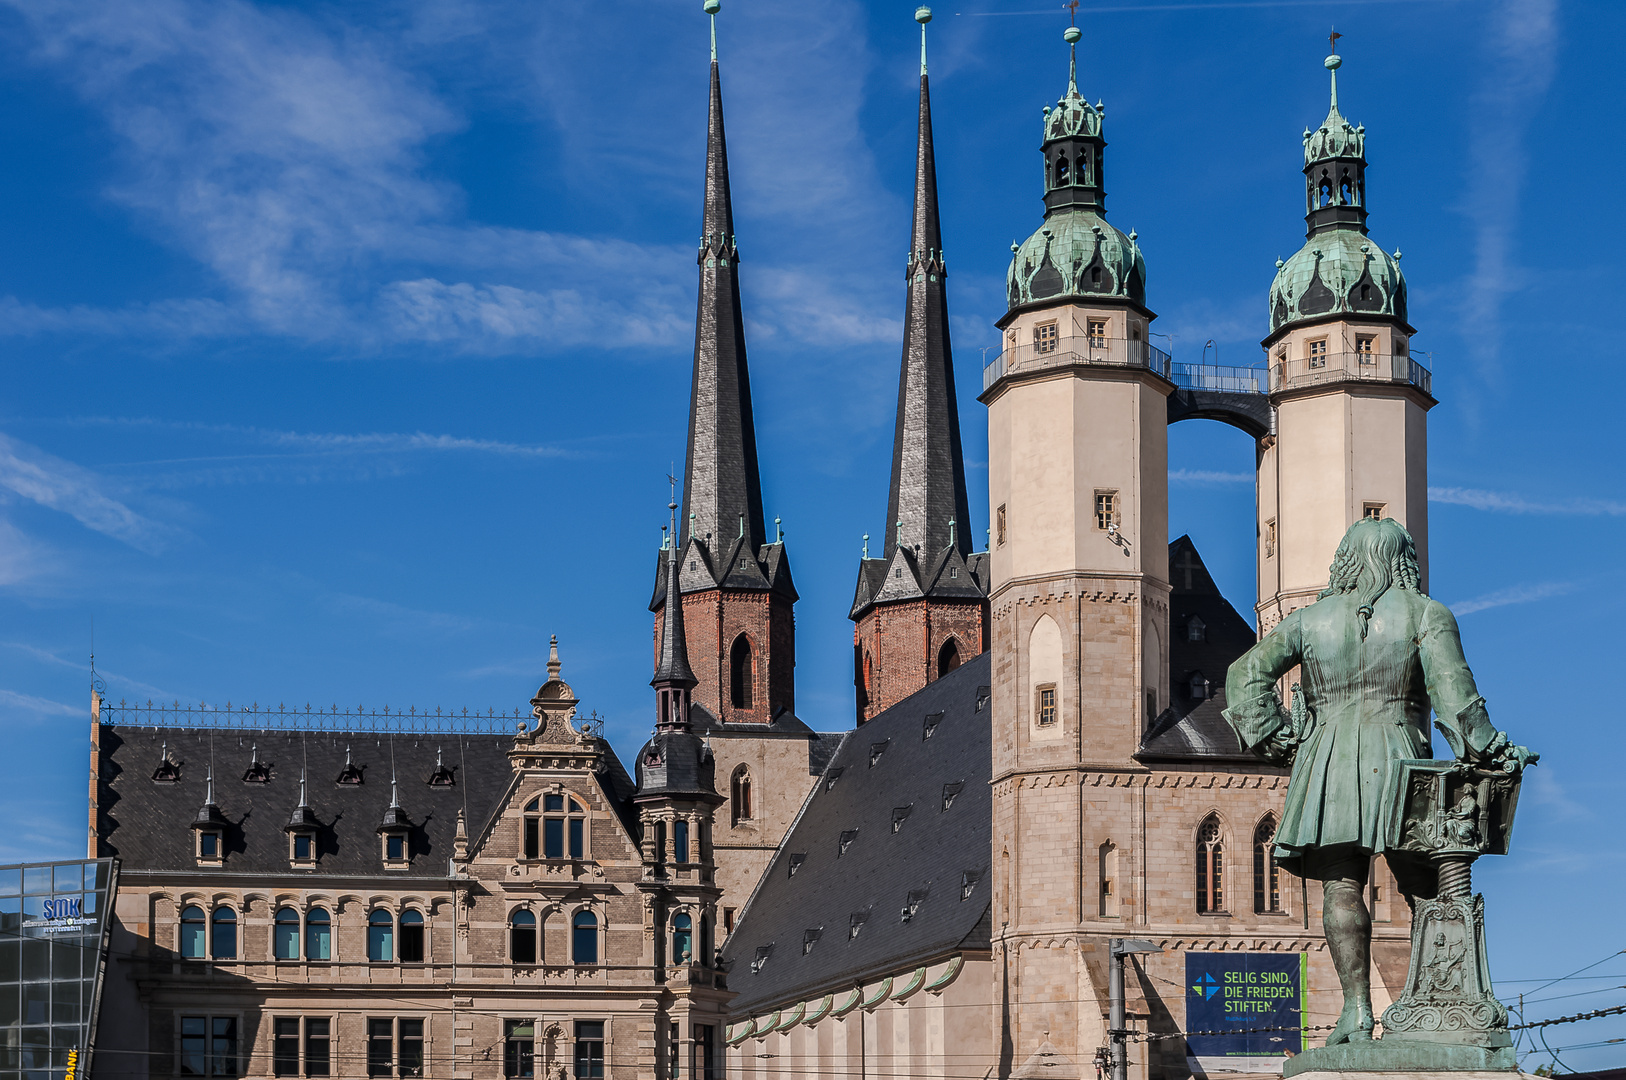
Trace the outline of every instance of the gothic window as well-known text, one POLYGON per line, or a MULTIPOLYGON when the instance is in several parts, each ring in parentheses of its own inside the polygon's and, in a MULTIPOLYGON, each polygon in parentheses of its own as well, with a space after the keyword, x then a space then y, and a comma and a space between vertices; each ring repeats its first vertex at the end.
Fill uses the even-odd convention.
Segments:
POLYGON ((417 910, 409 909, 402 912, 399 919, 398 933, 399 943, 399 958, 402 963, 423 963, 425 958, 425 924, 423 914, 417 910))
POLYGON ((1040 728, 1051 728, 1057 721, 1060 703, 1058 690, 1062 677, 1062 643, 1061 632, 1055 621, 1047 614, 1038 619, 1030 632, 1028 650, 1029 669, 1028 673, 1033 699, 1033 723, 1040 728))
POLYGON ((1348 173, 1346 172, 1341 180, 1339 201, 1343 205, 1354 205, 1352 186, 1348 173))
POLYGON ((1221 825, 1217 816, 1212 814, 1202 822, 1199 830, 1196 851, 1196 877, 1197 909, 1200 914, 1225 913, 1223 845, 1221 825))
POLYGON ((313 908, 307 913, 305 921, 305 955, 307 960, 318 961, 329 961, 332 957, 331 918, 327 910, 322 908, 313 908))
POLYGON ((1274 836, 1276 829, 1276 822, 1273 816, 1267 815, 1256 828, 1253 840, 1254 884, 1254 908, 1257 913, 1277 913, 1281 911, 1280 871, 1274 855, 1274 836))
POLYGON ((751 646, 747 637, 742 633, 734 641, 730 651, 730 673, 731 703, 733 707, 743 709, 753 708, 753 690, 754 676, 751 646))
POLYGON ((960 666, 961 660, 955 639, 951 638, 944 642, 939 652, 937 660, 937 671, 939 677, 951 673, 960 666))
POLYGON ((583 859, 585 847, 585 809, 575 799, 559 794, 547 794, 529 802, 524 809, 522 857, 528 859, 544 858, 549 859, 583 859))
POLYGON ((753 819, 752 790, 752 782, 748 767, 742 764, 734 772, 731 784, 731 813, 733 825, 753 819))
POLYGON ((671 939, 671 959, 673 963, 686 963, 693 959, 692 938, 692 920, 689 914, 678 914, 673 918, 671 939))
POLYGON ((1054 176, 1053 187, 1059 187, 1067 185, 1070 180, 1068 159, 1064 153, 1057 157, 1054 168, 1054 176))
POLYGON ((536 917, 530 910, 520 909, 513 912, 510 918, 510 960, 516 964, 535 964, 538 959, 536 917))
POLYGON ((188 906, 181 912, 180 921, 179 952, 184 959, 202 959, 206 957, 206 924, 203 908, 196 906, 188 906))
POLYGON ((300 953, 300 916, 296 909, 289 907, 278 908, 274 918, 273 935, 273 946, 274 958, 278 960, 298 960, 300 953))
POLYGON ((375 909, 369 914, 367 932, 367 949, 368 961, 372 963, 386 963, 393 962, 395 957, 394 940, 394 920, 390 912, 384 909, 375 909))
POLYGON ((1187 637, 1189 642, 1201 642, 1206 641, 1206 625, 1200 617, 1193 615, 1187 620, 1187 637))
POLYGON ((1119 867, 1118 848, 1109 839, 1099 847, 1099 915, 1104 918, 1115 918, 1119 916, 1119 867))
POLYGON ((1082 185, 1087 185, 1091 183, 1091 158, 1087 149, 1080 149, 1076 165, 1077 182, 1082 185))
POLYGON ((211 957, 216 960, 229 959, 237 959, 237 913, 231 908, 222 906, 215 909, 211 921, 211 957))
POLYGON ((1329 175, 1324 171, 1321 176, 1319 183, 1318 202, 1318 208, 1324 208, 1331 205, 1333 200, 1333 189, 1329 175))
POLYGON ((599 944, 598 919, 592 912, 583 910, 577 913, 572 920, 572 954, 574 963, 579 965, 599 964, 599 944))

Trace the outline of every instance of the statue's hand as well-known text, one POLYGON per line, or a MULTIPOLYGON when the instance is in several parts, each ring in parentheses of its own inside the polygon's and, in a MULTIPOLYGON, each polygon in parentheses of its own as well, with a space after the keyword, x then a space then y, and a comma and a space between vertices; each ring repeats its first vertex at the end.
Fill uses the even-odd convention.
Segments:
POLYGON ((1283 766, 1291 766, 1296 756, 1299 741, 1290 727, 1284 725, 1254 747, 1254 752, 1271 764, 1283 766))
POLYGON ((1489 769, 1498 769, 1506 773, 1517 775, 1526 766, 1539 762, 1539 755, 1526 747, 1511 743, 1505 732, 1498 731, 1481 756, 1480 766, 1489 769))

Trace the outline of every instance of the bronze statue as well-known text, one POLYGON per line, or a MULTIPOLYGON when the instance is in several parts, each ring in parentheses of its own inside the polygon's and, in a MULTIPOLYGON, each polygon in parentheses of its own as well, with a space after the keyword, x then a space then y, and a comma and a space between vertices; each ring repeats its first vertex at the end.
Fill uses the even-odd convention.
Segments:
MULTIPOLYGON (((1371 856, 1383 853, 1410 905, 1433 899, 1441 884, 1435 865, 1416 844, 1402 845, 1397 814, 1406 812, 1397 792, 1405 763, 1430 758, 1429 709, 1462 769, 1513 777, 1537 756, 1493 728, 1463 653, 1456 622, 1448 608, 1421 593, 1414 542, 1402 525, 1388 518, 1357 521, 1339 545, 1326 588, 1312 605, 1293 611, 1228 670, 1226 717, 1246 747, 1275 764, 1292 765, 1285 809, 1275 835, 1275 855, 1284 869, 1324 882, 1324 935, 1344 993, 1343 1010, 1326 1046, 1371 1039, 1374 1021, 1369 982, 1371 921, 1364 897, 1371 856), (1302 707, 1285 712, 1274 687, 1296 666, 1301 666, 1302 707)), ((1451 809, 1449 828, 1463 842, 1476 839, 1478 805, 1466 794, 1451 809)))

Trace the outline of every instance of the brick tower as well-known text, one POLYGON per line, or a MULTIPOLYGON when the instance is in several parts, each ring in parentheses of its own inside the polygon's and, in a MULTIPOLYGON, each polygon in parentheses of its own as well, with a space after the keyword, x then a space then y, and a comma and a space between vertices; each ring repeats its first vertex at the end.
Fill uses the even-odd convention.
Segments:
MULTIPOLYGON (((718 64, 714 44, 710 73, 710 103, 702 238, 698 255, 699 288, 688 441, 679 548, 679 571, 691 661, 697 681, 693 699, 724 723, 768 723, 781 711, 794 712, 795 637, 793 607, 797 597, 782 541, 766 542, 737 267, 718 64)), ((658 570, 653 600, 655 647, 659 649, 661 613, 668 596, 665 580, 658 570)))
POLYGON ((1276 415, 1275 433, 1262 441, 1258 469, 1258 625, 1262 635, 1293 609, 1312 602, 1325 584, 1333 554, 1347 527, 1363 516, 1392 517, 1412 532, 1427 585, 1427 413, 1433 406, 1430 371, 1411 358, 1405 281, 1399 267, 1400 251, 1388 255, 1368 236, 1366 222, 1364 126, 1354 126, 1339 112, 1336 77, 1342 59, 1332 54, 1324 62, 1332 77, 1330 110, 1320 127, 1303 135, 1307 238, 1303 247, 1279 267, 1270 291, 1270 334, 1263 340, 1270 371, 1270 400, 1276 415))
POLYGON ((921 7, 922 38, 916 183, 911 246, 906 266, 907 299, 888 510, 881 557, 869 558, 867 542, 852 607, 857 721, 863 723, 986 649, 987 553, 973 554, 953 372, 936 183, 924 34, 930 11, 921 7))

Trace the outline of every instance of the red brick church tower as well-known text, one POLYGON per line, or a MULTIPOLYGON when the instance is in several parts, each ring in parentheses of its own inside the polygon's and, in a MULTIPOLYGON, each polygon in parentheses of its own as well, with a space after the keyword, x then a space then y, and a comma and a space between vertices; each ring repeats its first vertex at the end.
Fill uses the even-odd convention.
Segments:
POLYGON ((928 85, 923 42, 914 215, 907 269, 908 291, 888 512, 881 557, 870 558, 867 542, 850 615, 853 622, 857 721, 861 724, 986 649, 987 598, 986 553, 973 554, 954 382, 937 196, 928 85))
MULTIPOLYGON (((697 679, 692 699, 725 723, 769 723, 782 711, 794 713, 795 636, 793 606, 797 598, 783 542, 766 540, 737 269, 719 74, 714 48, 711 66, 710 105, 702 239, 699 252, 699 290, 687 456, 679 545, 679 575, 690 660, 697 679)), ((652 601, 654 644, 658 651, 667 583, 659 569, 652 601)))

